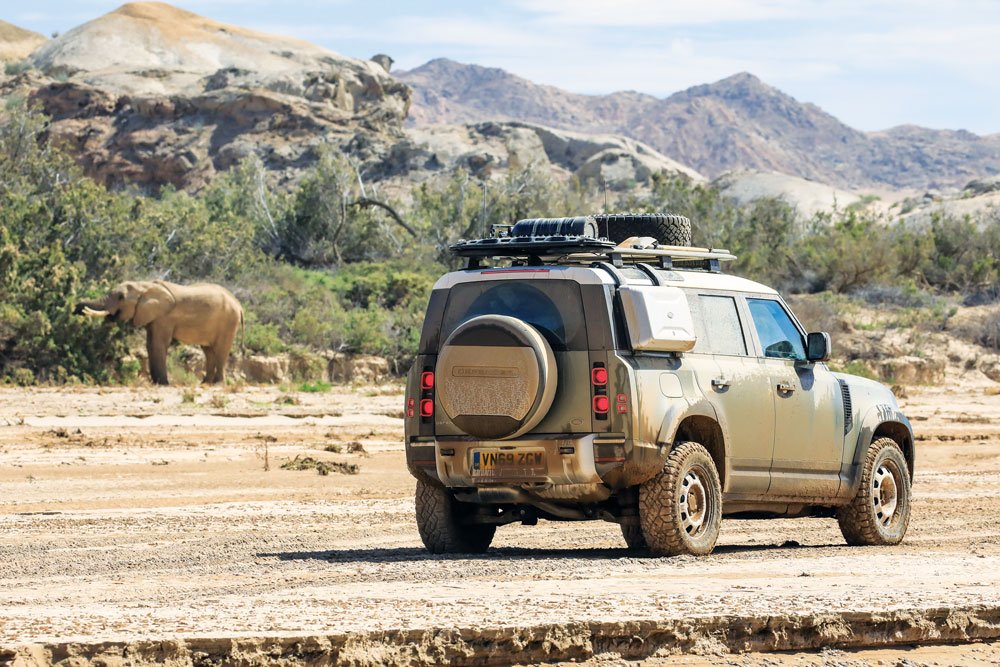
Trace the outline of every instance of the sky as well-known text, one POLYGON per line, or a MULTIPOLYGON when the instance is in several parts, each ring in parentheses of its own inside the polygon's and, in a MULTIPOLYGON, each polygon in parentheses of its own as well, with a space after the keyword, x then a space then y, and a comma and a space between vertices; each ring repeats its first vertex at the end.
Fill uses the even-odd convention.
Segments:
MULTIPOLYGON (((990 134, 1000 130, 1000 0, 517 0, 414 2, 365 0, 180 0, 172 4, 214 19, 268 32, 299 37, 343 54, 363 58, 385 52, 396 60, 395 68, 409 69, 437 57, 501 68, 531 80, 582 93, 604 94, 620 90, 634 90, 663 97, 693 85, 715 81, 745 70, 803 102, 812 102, 853 127, 869 131, 910 124, 990 134)), ((117 7, 121 0, 0 0, 0 18, 47 35, 67 30, 117 7)))

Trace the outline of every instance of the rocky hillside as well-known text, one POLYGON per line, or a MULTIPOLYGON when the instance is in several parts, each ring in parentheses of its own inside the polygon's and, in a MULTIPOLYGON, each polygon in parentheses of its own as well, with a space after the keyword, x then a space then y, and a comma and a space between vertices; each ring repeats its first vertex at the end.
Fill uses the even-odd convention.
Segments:
POLYGON ((661 171, 680 173, 696 181, 704 181, 703 176, 640 142, 619 136, 570 132, 533 124, 513 122, 485 122, 480 124, 423 126, 407 129, 408 141, 397 146, 397 154, 405 155, 407 173, 419 177, 419 173, 461 167, 476 177, 487 178, 513 168, 533 166, 545 169, 557 176, 574 176, 583 181, 605 182, 612 188, 646 183, 652 174, 661 171))
POLYGON ((51 133, 78 154, 89 174, 111 186, 131 184, 153 188, 166 184, 194 189, 252 152, 259 154, 278 182, 294 178, 298 170, 312 162, 323 142, 343 147, 360 161, 380 160, 403 135, 401 126, 410 104, 410 91, 377 63, 349 58, 298 40, 267 35, 216 22, 161 3, 131 3, 45 43, 28 57, 35 69, 3 80, 0 95, 26 94, 52 117, 51 133))
POLYGON ((668 169, 701 179, 700 175, 636 140, 608 135, 589 136, 527 124, 496 123, 403 129, 410 106, 410 89, 387 73, 392 60, 380 55, 361 62, 298 40, 263 34, 214 21, 162 3, 131 3, 46 42, 40 35, 26 61, 0 78, 0 96, 26 95, 52 117, 51 134, 72 149, 89 174, 110 187, 132 186, 153 190, 166 185, 195 190, 251 153, 259 154, 276 184, 293 182, 316 158, 324 143, 348 153, 369 178, 411 182, 460 165, 479 177, 499 176, 512 166, 537 165, 558 176, 607 180, 610 184, 643 182, 655 171, 668 169))
POLYGON ((1000 134, 981 137, 968 132, 904 127, 869 134, 849 127, 814 105, 800 102, 744 72, 711 84, 697 86, 662 99, 634 92, 595 96, 574 94, 549 86, 539 85, 501 70, 439 59, 395 76, 414 88, 411 122, 417 125, 494 120, 519 120, 579 131, 618 133, 633 137, 712 178, 732 170, 758 170, 791 174, 848 189, 961 187, 973 178, 1000 173, 1000 134))
POLYGON ((805 217, 810 217, 819 212, 828 211, 836 207, 842 209, 851 206, 858 206, 862 201, 862 197, 857 193, 801 178, 773 172, 749 171, 729 172, 712 182, 722 193, 742 204, 746 204, 758 199, 774 197, 782 198, 794 207, 805 217))
POLYGON ((0 19, 0 62, 9 63, 16 63, 23 60, 33 51, 47 41, 43 35, 24 29, 4 21, 0 19))

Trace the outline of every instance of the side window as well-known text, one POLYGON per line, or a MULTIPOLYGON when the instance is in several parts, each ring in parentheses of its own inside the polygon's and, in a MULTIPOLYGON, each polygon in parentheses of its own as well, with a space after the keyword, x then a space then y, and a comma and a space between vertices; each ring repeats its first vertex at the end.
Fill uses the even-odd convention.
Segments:
POLYGON ((692 352, 715 354, 747 356, 747 349, 741 326, 736 303, 734 297, 695 294, 688 292, 688 298, 697 337, 697 342, 692 352))
POLYGON ((806 356, 801 334, 779 302, 765 299, 752 299, 748 298, 747 301, 765 357, 786 359, 805 360, 806 356))

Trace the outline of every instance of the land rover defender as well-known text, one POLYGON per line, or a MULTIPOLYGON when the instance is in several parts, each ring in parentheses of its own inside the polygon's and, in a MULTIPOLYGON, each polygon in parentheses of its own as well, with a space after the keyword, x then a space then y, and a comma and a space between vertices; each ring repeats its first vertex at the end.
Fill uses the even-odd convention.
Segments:
POLYGON ((423 543, 433 553, 484 552, 499 526, 515 522, 602 520, 619 523, 627 546, 660 554, 709 554, 716 543, 722 518, 835 516, 849 545, 879 545, 900 543, 908 526, 914 463, 914 433, 891 392, 878 382, 829 370, 830 336, 823 332, 807 333, 774 288, 721 272, 722 263, 735 259, 728 251, 690 247, 690 222, 678 215, 606 215, 574 218, 523 220, 484 239, 460 242, 451 249, 468 264, 439 278, 430 296, 417 357, 406 382, 405 443, 407 466, 416 479, 416 520, 423 543))

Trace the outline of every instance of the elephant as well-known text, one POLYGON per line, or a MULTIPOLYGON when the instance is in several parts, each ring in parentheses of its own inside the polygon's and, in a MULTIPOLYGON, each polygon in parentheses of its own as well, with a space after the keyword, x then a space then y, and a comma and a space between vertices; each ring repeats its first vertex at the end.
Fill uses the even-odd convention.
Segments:
POLYGON ((166 362, 167 351, 173 341, 200 346, 205 353, 206 363, 205 383, 224 383, 226 365, 238 329, 244 328, 244 317, 240 302, 224 287, 208 283, 183 285, 158 280, 147 282, 124 282, 111 289, 103 299, 79 302, 74 312, 92 317, 103 317, 109 321, 130 322, 146 329, 150 376, 155 384, 168 385, 166 362))

